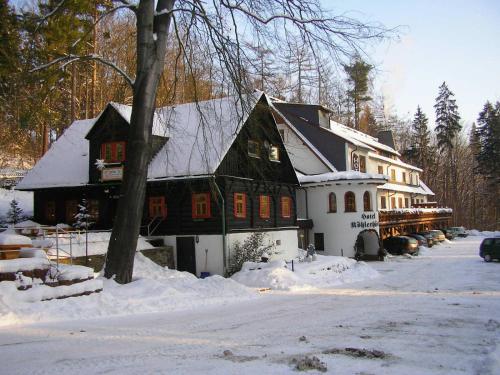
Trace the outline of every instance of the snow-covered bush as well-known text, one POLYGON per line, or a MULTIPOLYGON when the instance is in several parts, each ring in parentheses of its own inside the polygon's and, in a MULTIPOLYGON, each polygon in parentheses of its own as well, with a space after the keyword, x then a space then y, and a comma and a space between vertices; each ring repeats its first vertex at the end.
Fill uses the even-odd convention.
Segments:
POLYGON ((23 210, 19 207, 19 204, 16 199, 13 199, 10 203, 10 207, 7 213, 7 222, 13 224, 15 224, 23 220, 24 216, 23 214, 23 210))
POLYGON ((75 216, 76 221, 74 225, 76 228, 88 230, 89 227, 94 224, 94 223, 90 221, 91 216, 88 211, 87 200, 82 198, 82 202, 78 205, 78 212, 75 216))
POLYGON ((259 262, 264 254, 273 254, 274 246, 273 244, 264 245, 266 234, 262 232, 254 232, 245 239, 243 243, 236 241, 231 252, 232 255, 230 261, 228 272, 228 277, 241 270, 243 263, 248 262, 259 262))

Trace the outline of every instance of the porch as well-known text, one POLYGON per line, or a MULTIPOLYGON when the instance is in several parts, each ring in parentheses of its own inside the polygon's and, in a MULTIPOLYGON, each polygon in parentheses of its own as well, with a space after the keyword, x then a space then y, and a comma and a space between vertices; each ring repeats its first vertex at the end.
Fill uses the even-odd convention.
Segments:
POLYGON ((379 231, 381 239, 400 234, 424 231, 427 230, 445 228, 449 226, 452 218, 452 210, 448 208, 409 208, 411 209, 383 210, 379 210, 379 231))

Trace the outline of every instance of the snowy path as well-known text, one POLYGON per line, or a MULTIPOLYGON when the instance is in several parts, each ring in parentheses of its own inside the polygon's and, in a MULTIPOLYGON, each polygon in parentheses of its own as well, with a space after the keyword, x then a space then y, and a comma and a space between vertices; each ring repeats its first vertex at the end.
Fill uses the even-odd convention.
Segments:
POLYGON ((0 374, 92 374, 101 373, 124 374, 150 373, 181 374, 279 374, 296 373, 290 362, 293 357, 315 355, 325 362, 331 374, 498 374, 500 369, 500 302, 500 263, 484 263, 477 255, 480 238, 473 237, 429 249, 428 255, 412 259, 394 258, 388 262, 371 264, 383 275, 376 279, 305 294, 285 292, 272 292, 258 299, 228 305, 174 313, 133 315, 127 317, 35 324, 0 329, 0 374), (374 349, 384 351, 387 356, 382 359, 353 358, 344 354, 322 354, 324 350, 343 349, 347 347, 374 349), (234 354, 223 356, 223 350, 229 350, 234 354), (298 340, 305 335, 306 341, 298 340))

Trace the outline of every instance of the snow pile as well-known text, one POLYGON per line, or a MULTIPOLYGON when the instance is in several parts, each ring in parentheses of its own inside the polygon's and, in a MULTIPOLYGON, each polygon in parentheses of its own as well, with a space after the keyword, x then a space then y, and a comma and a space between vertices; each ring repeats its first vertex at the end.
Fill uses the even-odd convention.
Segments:
POLYGON ((500 231, 480 231, 473 229, 472 230, 468 230, 467 233, 471 236, 494 237, 500 237, 500 231))
POLYGON ((294 262, 294 272, 291 268, 291 264, 283 261, 274 261, 267 263, 261 263, 247 262, 243 265, 242 270, 231 277, 233 279, 242 284, 252 287, 267 288, 283 290, 298 290, 316 288, 324 288, 342 284, 374 278, 378 276, 378 272, 364 262, 356 262, 355 260, 343 257, 317 255, 315 261, 309 262, 305 261, 301 262, 294 262))
POLYGON ((21 258, 6 260, 0 260, 0 273, 13 273, 23 271, 31 271, 37 269, 50 269, 50 263, 48 259, 38 258, 21 258))
POLYGON ((343 171, 339 172, 330 172, 321 174, 313 175, 304 175, 299 172, 296 172, 300 184, 315 183, 331 181, 354 180, 362 180, 371 179, 382 180, 386 180, 389 178, 382 174, 374 174, 366 173, 355 171, 343 171))
MULTIPOLYGON (((86 236, 84 232, 80 233, 59 233, 58 244, 60 252, 60 256, 63 254, 69 255, 70 253, 74 257, 81 257, 86 255, 86 236)), ((107 251, 110 238, 112 232, 88 232, 88 255, 98 255, 105 254, 107 251)), ((153 249, 155 247, 146 241, 143 237, 139 237, 137 245, 137 250, 153 249)), ((46 237, 46 244, 52 243, 53 247, 49 251, 49 255, 56 256, 56 234, 46 237)))
POLYGON ((12 228, 0 233, 0 245, 32 245, 32 240, 28 237, 16 234, 14 230, 12 228))
POLYGON ((47 289, 38 285, 27 291, 17 291, 15 282, 0 282, 0 325, 7 325, 40 321, 53 321, 83 319, 89 319, 99 317, 137 314, 144 313, 199 309, 205 306, 226 304, 236 301, 258 298, 258 293, 232 280, 217 276, 200 279, 189 273, 162 268, 138 252, 135 259, 134 281, 125 285, 118 284, 112 280, 100 278, 82 283, 75 284, 70 287, 79 288, 95 288, 95 283, 103 283, 103 289, 101 293, 75 298, 71 298, 39 302, 40 296, 47 298, 47 293, 59 293, 50 289, 65 288, 61 287, 47 289))
POLYGON ((57 280, 82 280, 94 277, 94 273, 92 268, 77 265, 73 265, 59 264, 59 272, 57 276, 57 280))
POLYGON ((433 213, 452 213, 453 210, 450 208, 436 207, 438 208, 411 208, 389 209, 382 209, 378 210, 382 213, 393 214, 412 214, 433 213))

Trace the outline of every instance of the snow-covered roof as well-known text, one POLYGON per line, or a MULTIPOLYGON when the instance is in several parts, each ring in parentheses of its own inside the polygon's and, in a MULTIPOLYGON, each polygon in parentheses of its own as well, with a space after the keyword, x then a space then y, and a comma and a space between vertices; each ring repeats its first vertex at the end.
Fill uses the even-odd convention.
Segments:
POLYGON ((85 136, 95 123, 96 119, 76 120, 58 139, 50 148, 47 152, 18 184, 15 189, 24 189, 69 186, 80 186, 88 183, 89 151, 88 141, 85 136))
MULTIPOLYGON (((245 104, 236 96, 161 108, 156 112, 156 128, 155 135, 169 135, 169 140, 157 153, 149 164, 148 179, 164 179, 213 174, 231 146, 250 112, 263 94, 256 94, 244 99, 245 104)), ((97 119, 75 121, 52 146, 49 150, 21 182, 17 185, 17 189, 24 190, 68 186, 79 186, 89 184, 89 141, 85 138, 97 119)), ((111 102, 112 107, 116 109, 127 122, 130 118, 131 107, 111 102)))
POLYGON ((426 193, 426 195, 435 195, 435 194, 424 182, 420 180, 419 182, 420 186, 426 193))
POLYGON ((389 158, 369 151, 368 156, 371 158, 381 160, 387 162, 391 164, 400 166, 406 168, 421 172, 422 172, 422 169, 406 163, 400 160, 394 159, 389 158))
POLYGON ((403 185, 391 183, 385 183, 384 185, 378 186, 378 189, 383 190, 395 191, 416 194, 424 195, 428 195, 429 193, 420 186, 403 185))
POLYGON ((362 132, 346 126, 331 120, 330 121, 330 131, 339 136, 347 140, 353 144, 362 147, 367 148, 374 151, 374 149, 382 150, 395 155, 400 156, 399 152, 392 148, 382 143, 378 142, 378 139, 362 132))
POLYGON ((341 172, 330 172, 321 174, 313 175, 306 175, 296 172, 299 181, 301 185, 305 184, 314 183, 327 182, 332 181, 355 180, 374 180, 382 182, 387 181, 387 176, 382 174, 376 174, 364 173, 356 171, 343 171, 341 172))

